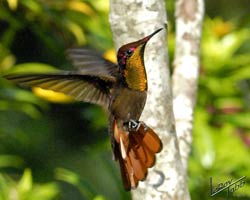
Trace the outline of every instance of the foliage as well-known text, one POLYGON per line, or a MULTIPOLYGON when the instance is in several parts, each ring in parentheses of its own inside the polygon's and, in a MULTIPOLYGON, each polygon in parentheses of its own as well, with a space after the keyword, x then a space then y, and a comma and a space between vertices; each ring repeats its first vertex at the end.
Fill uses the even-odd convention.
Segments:
POLYGON ((17 182, 10 177, 6 175, 1 175, 0 173, 0 199, 2 200, 11 199, 30 200, 34 199, 39 200, 49 200, 54 199, 58 196, 59 192, 57 185, 54 183, 48 183, 40 185, 35 183, 35 185, 33 182, 31 172, 29 169, 26 169, 23 175, 19 181, 20 182, 17 182))
MULTIPOLYGON (((235 29, 232 23, 223 21, 219 18, 211 19, 207 18, 205 21, 202 44, 202 65, 199 86, 199 95, 197 108, 195 113, 194 142, 189 171, 191 179, 190 183, 193 199, 200 199, 200 196, 210 191, 209 181, 211 176, 213 180, 213 188, 220 183, 230 180, 236 180, 244 176, 249 177, 250 173, 249 169, 250 163, 249 149, 250 145, 250 127, 249 96, 250 60, 249 29, 243 28, 239 30, 235 29)), ((235 199, 250 199, 250 182, 248 178, 245 185, 233 194, 235 199)), ((209 195, 204 199, 210 199, 209 195)))
MULTIPOLYGON (((65 97, 55 93, 44 96, 44 92, 33 87, 33 91, 17 87, 0 77, 0 199, 9 199, 10 195, 14 195, 13 199, 79 199, 94 199, 98 200, 113 199, 129 199, 131 195, 123 190, 118 167, 112 160, 110 149, 110 144, 107 132, 107 116, 99 107, 81 103, 75 103, 65 97)), ((245 28, 246 21, 242 20, 245 12, 242 7, 242 18, 224 20, 218 17, 214 18, 206 17, 202 42, 202 62, 200 75, 198 100, 195 115, 194 138, 192 152, 189 165, 190 188, 193 199, 209 199, 209 178, 212 177, 214 185, 231 179, 236 180, 243 176, 247 177, 246 185, 234 193, 235 199, 250 199, 250 172, 249 168, 250 164, 249 148, 250 144, 250 123, 249 108, 250 81, 249 29, 245 28)), ((73 46, 86 45, 101 51, 106 49, 108 57, 112 57, 112 39, 108 21, 108 1, 98 0, 56 0, 52 1, 44 0, 0 0, 0 73, 4 74, 12 72, 45 72, 61 69, 67 69, 71 67, 65 57, 64 52, 67 48, 73 46)), ((169 42, 170 58, 173 58, 174 46, 174 26, 170 26, 169 42)), ((169 15, 173 16, 173 7, 171 7, 169 15)), ((174 6, 173 2, 169 2, 167 6, 174 6)), ((207 8, 212 11, 213 5, 207 8)), ((223 6, 215 8, 223 10, 223 6)), ((230 12, 228 16, 232 17, 230 12)))

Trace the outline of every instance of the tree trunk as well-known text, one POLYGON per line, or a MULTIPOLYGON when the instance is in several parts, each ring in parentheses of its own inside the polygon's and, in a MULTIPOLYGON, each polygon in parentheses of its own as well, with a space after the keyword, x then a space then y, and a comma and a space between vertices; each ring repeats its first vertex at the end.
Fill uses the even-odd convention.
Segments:
MULTIPOLYGON (((143 200, 144 199, 172 199, 179 200, 183 199, 187 200, 190 199, 187 184, 186 172, 184 170, 179 151, 179 147, 175 130, 175 124, 173 112, 172 96, 171 91, 167 49, 166 36, 166 29, 153 37, 147 45, 145 55, 145 62, 148 80, 148 97, 144 111, 140 119, 156 131, 163 142, 163 150, 158 155, 156 165, 150 171, 146 180, 140 183, 137 189, 132 192, 133 199, 143 200)), ((165 4, 165 0, 153 0, 149 1, 141 0, 110 0, 110 21, 116 49, 122 45, 139 39, 151 33, 161 27, 164 27, 167 22, 165 4)))
POLYGON ((200 56, 200 41, 202 29, 202 25, 204 12, 204 0, 177 0, 176 5, 176 44, 174 64, 173 83, 173 98, 174 112, 176 124, 176 130, 178 138, 180 153, 182 159, 182 163, 185 171, 187 171, 188 161, 189 155, 191 148, 192 139, 193 119, 194 108, 196 100, 197 86, 198 78, 199 74, 200 56))

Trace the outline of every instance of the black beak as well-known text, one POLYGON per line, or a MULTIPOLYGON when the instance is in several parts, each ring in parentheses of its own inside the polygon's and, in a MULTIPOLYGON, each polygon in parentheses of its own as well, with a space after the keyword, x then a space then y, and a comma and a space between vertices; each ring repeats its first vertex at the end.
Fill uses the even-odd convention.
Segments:
POLYGON ((146 43, 156 34, 162 30, 164 28, 161 28, 157 30, 151 34, 142 39, 143 42, 146 43))

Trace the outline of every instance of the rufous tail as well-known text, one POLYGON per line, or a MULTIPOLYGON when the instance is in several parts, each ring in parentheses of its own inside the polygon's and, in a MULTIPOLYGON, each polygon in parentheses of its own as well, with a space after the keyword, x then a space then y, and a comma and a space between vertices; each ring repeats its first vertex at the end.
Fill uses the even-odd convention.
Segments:
POLYGON ((120 169, 124 187, 127 190, 129 190, 137 187, 139 181, 141 181, 145 179, 147 175, 147 169, 153 166, 155 162, 155 154, 161 151, 162 147, 161 141, 155 132, 151 128, 147 127, 144 123, 140 122, 137 128, 133 130, 127 131, 123 128, 119 128, 114 120, 114 129, 115 139, 119 146, 119 151, 117 154, 120 166, 120 169))

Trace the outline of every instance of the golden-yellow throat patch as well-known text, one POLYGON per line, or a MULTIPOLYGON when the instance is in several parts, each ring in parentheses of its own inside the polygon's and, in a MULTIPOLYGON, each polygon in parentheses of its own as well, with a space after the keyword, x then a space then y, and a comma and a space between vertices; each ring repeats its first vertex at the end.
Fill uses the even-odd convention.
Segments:
POLYGON ((146 73, 142 56, 140 54, 142 46, 141 46, 137 48, 136 48, 132 56, 127 59, 126 66, 124 72, 125 79, 128 86, 131 89, 142 91, 145 91, 147 88, 147 82, 146 73))

